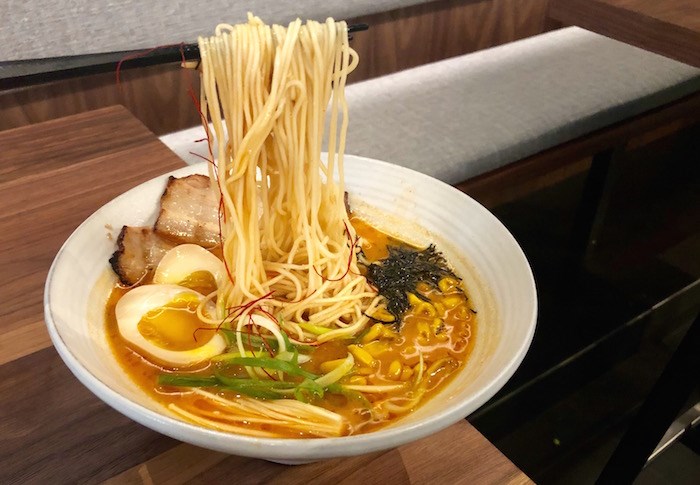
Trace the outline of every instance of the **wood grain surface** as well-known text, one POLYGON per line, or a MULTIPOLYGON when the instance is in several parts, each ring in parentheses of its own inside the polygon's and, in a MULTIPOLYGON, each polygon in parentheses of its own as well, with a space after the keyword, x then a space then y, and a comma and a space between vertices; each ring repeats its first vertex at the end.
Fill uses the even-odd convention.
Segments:
POLYGON ((127 189, 164 172, 179 167, 182 163, 139 122, 122 107, 104 109, 75 116, 65 120, 56 120, 0 133, 1 158, 0 173, 0 260, 3 276, 0 286, 0 298, 4 303, 0 312, 0 364, 22 357, 49 345, 42 312, 43 283, 53 258, 63 242, 83 220, 102 205, 127 189))
POLYGON ((548 15, 552 18, 565 24, 576 25, 604 35, 695 66, 700 68, 700 1, 694 0, 551 0, 548 15))
POLYGON ((112 107, 0 133, 0 206, 4 208, 0 221, 0 299, 4 302, 0 310, 0 483, 210 483, 454 483, 531 483, 528 478, 468 423, 464 420, 432 436, 394 450, 294 467, 213 452, 185 444, 152 431, 117 413, 95 397, 74 378, 50 344, 44 324, 42 300, 44 280, 50 265, 61 244, 86 217, 115 196, 152 177, 182 166, 182 162, 123 107, 112 107))
MULTIPOLYGON (((349 20, 350 23, 367 22, 372 26, 368 31, 356 34, 351 44, 359 53, 361 62, 356 71, 349 77, 349 82, 355 82, 442 59, 467 53, 538 34, 544 31, 547 0, 440 0, 411 7, 349 20)), ((186 92, 190 84, 198 93, 198 79, 175 64, 123 71, 121 89, 116 86, 114 73, 98 74, 9 90, 0 92, 0 130, 14 128, 116 104, 123 104, 154 133, 161 135, 196 125, 200 121, 186 92)))
POLYGON ((547 30, 545 23, 547 0, 441 0, 380 14, 354 19, 350 23, 365 22, 371 26, 368 31, 356 35, 351 45, 359 53, 361 62, 351 76, 350 81, 355 82, 383 75, 435 61, 484 49, 539 34, 547 30))

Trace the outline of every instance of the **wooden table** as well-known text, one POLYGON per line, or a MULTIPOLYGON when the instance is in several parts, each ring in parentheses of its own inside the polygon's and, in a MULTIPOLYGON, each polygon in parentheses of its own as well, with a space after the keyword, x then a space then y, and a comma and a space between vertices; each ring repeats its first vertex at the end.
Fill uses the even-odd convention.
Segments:
POLYGON ((700 68, 700 1, 696 0, 550 0, 548 16, 567 25, 576 25, 604 35, 680 61, 700 68))
POLYGON ((51 345, 44 325, 42 301, 44 281, 52 259, 67 236, 93 211, 127 189, 160 174, 182 166, 183 162, 121 106, 104 109, 0 133, 0 266, 2 273, 0 288, 0 483, 112 482, 117 483, 209 483, 223 481, 241 483, 458 483, 531 483, 528 478, 465 420, 435 435, 391 451, 292 467, 205 450, 165 437, 122 416, 97 399, 73 377, 51 345))

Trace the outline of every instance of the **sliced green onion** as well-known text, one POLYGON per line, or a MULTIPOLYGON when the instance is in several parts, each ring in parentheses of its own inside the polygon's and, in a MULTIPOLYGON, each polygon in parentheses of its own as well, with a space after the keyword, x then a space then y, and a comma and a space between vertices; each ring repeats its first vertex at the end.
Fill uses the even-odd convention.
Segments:
POLYGON ((285 382, 228 377, 218 372, 215 376, 202 376, 175 374, 162 374, 158 376, 158 384, 179 387, 190 387, 194 388, 203 387, 215 387, 219 389, 232 391, 255 398, 272 399, 280 399, 280 393, 275 390, 288 390, 292 393, 297 384, 292 382, 285 382))
POLYGON ((371 408, 372 406, 368 399, 360 392, 348 389, 343 386, 339 384, 335 383, 330 385, 326 388, 326 391, 333 394, 339 394, 345 396, 346 398, 358 401, 362 403, 363 407, 367 408, 371 408))
POLYGON ((223 362, 236 357, 252 357, 255 355, 250 351, 246 351, 245 355, 241 355, 237 350, 232 352, 228 352, 221 354, 215 356, 210 359, 213 362, 223 362))
POLYGON ((337 367, 330 372, 315 380, 315 382, 322 387, 326 387, 338 381, 347 374, 351 371, 354 365, 354 359, 352 354, 348 354, 347 358, 337 367))
MULTIPOLYGON (((273 350, 277 350, 279 346, 277 339, 273 336, 262 336, 251 334, 247 332, 241 332, 229 329, 221 328, 220 330, 223 334, 226 340, 228 346, 232 346, 236 345, 236 334, 241 333, 243 344, 250 347, 260 348, 264 346, 263 338, 273 350)), ((287 339, 283 332, 281 332, 284 338, 287 339)))
POLYGON ((252 397, 266 399, 279 399, 280 396, 271 389, 266 389, 261 387, 249 386, 222 386, 219 388, 232 391, 252 397))
POLYGON ((311 351, 315 348, 312 346, 301 344, 296 344, 292 343, 287 334, 282 328, 284 320, 280 313, 277 317, 279 324, 282 336, 287 348, 287 350, 292 351, 295 349, 299 351, 311 351))
POLYGON ((303 354, 299 354, 296 351, 292 352, 287 351, 279 352, 274 358, 290 362, 297 364, 307 362, 311 360, 310 356, 303 354))
POLYGON ((227 364, 251 367, 260 367, 268 369, 278 370, 290 375, 300 376, 310 379, 315 379, 319 377, 290 362, 273 358, 261 357, 257 358, 247 357, 234 357, 234 358, 224 360, 227 364))
POLYGON ((228 377, 217 372, 216 378, 225 386, 238 387, 256 387, 270 389, 290 389, 295 387, 296 383, 292 382, 265 380, 259 380, 243 378, 228 377))
POLYGON ((402 384, 390 385, 343 385, 342 387, 345 389, 367 393, 383 393, 396 391, 407 388, 407 383, 402 384))
POLYGON ((226 342, 228 348, 229 345, 230 346, 235 345, 235 332, 231 330, 223 328, 218 329, 222 334, 226 342))
POLYGON ((328 332, 332 330, 331 328, 323 327, 306 322, 302 322, 298 323, 299 327, 315 335, 321 335, 328 332))
POLYGON ((286 332, 282 329, 282 325, 284 321, 281 314, 277 316, 278 322, 278 323, 282 337, 285 343, 287 350, 293 351, 292 350, 296 347, 291 342, 286 332))
POLYGON ((303 382, 296 386, 294 390, 294 395, 297 400, 303 402, 307 403, 311 400, 315 398, 321 399, 324 395, 324 391, 323 387, 316 382, 310 379, 305 379, 303 382))
POLYGON ((218 381, 216 377, 212 377, 192 375, 172 374, 160 374, 158 377, 158 384, 163 385, 179 387, 212 387, 217 385, 218 381))

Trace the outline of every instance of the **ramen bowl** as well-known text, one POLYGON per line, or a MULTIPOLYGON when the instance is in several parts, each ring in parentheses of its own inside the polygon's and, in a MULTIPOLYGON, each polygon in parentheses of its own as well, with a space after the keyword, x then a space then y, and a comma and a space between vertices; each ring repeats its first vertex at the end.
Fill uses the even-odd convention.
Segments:
POLYGON ((155 221, 160 197, 170 175, 180 177, 196 173, 206 173, 206 164, 192 165, 151 180, 128 191, 99 209, 76 229, 57 254, 47 278, 44 301, 46 322, 52 342, 65 363, 79 380, 100 399, 121 413, 149 428, 176 439, 212 450, 284 463, 299 463, 372 452, 392 448, 433 434, 468 416, 494 395, 514 373, 527 351, 534 333, 537 308, 536 292, 531 269, 520 247, 505 227, 481 205, 455 188, 420 173, 384 162, 347 155, 345 163, 345 178, 352 210, 374 225, 409 242, 421 245, 434 243, 464 280, 474 307, 478 309, 478 325, 472 353, 457 375, 437 394, 408 415, 377 431, 338 438, 284 439, 247 437, 208 429, 183 421, 140 389, 121 368, 110 348, 105 332, 105 303, 116 281, 107 261, 115 249, 115 235, 123 225, 148 225, 155 221))

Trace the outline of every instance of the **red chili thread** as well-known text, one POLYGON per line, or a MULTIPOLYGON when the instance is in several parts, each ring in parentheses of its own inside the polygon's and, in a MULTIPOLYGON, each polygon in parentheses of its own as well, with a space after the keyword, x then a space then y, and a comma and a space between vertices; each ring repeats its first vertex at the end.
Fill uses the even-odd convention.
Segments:
MULTIPOLYGON (((251 340, 252 330, 251 325, 247 325, 246 327, 246 331, 248 339, 248 344, 254 357, 255 357, 255 355, 252 344, 251 340)), ((248 315, 250 323, 253 324, 252 319, 250 315, 248 315)))
POLYGON ((256 311, 263 313, 266 316, 276 324, 279 325, 279 322, 277 318, 272 314, 266 310, 265 310, 262 308, 256 308, 256 311))
MULTIPOLYGON (((299 303, 307 299, 314 294, 317 290, 318 289, 314 289, 312 292, 305 296, 297 300, 289 301, 286 303, 299 303)), ((323 276, 319 274, 319 276, 323 277, 323 276)), ((314 269, 315 271, 315 266, 314 269)))
POLYGON ((228 312, 226 316, 218 326, 216 330, 218 331, 226 320, 230 318, 232 320, 236 318, 241 314, 252 307, 257 304, 264 299, 271 297, 274 293, 274 291, 270 291, 270 292, 264 295, 245 304, 239 305, 232 307, 226 309, 228 312))
MULTIPOLYGON (((211 160, 215 160, 213 152, 211 148, 211 135, 209 127, 208 121, 204 115, 202 110, 201 105, 191 84, 188 88, 187 92, 191 99, 200 117, 200 119, 205 130, 205 138, 207 142, 210 158, 211 160)), ((222 190, 219 181, 219 187, 220 191, 222 190)))
POLYGON ((271 380, 276 381, 278 380, 268 372, 265 368, 261 368, 263 371, 271 380))
MULTIPOLYGON (((219 244, 221 245, 222 249, 222 254, 224 246, 222 232, 222 214, 225 214, 223 197, 221 197, 219 204, 217 217, 218 225, 219 244)), ((223 261, 227 275, 231 283, 234 284, 234 279, 225 256, 223 256, 223 261)))
POLYGON ((234 307, 230 307, 229 310, 237 308, 242 308, 246 309, 255 304, 258 303, 263 300, 271 297, 274 293, 274 291, 271 291, 245 304, 239 305, 234 307))
POLYGON ((208 158, 202 155, 192 151, 189 151, 189 154, 196 156, 206 161, 215 166, 216 166, 214 162, 208 158))
POLYGON ((263 345, 271 357, 274 357, 274 353, 271 347, 267 341, 267 339, 262 336, 260 330, 257 325, 252 318, 253 317, 249 315, 251 323, 252 323, 254 329, 257 334, 261 339, 263 345))
POLYGON ((198 327, 193 332, 193 337, 196 343, 197 341, 196 333, 201 330, 218 332, 226 321, 230 318, 232 320, 261 301, 270 297, 275 293, 271 291, 266 294, 245 304, 227 308, 227 314, 215 328, 207 327, 198 327))
POLYGON ((196 333, 201 330, 208 331, 212 331, 217 332, 221 329, 223 325, 233 312, 229 312, 215 328, 207 327, 197 327, 193 332, 193 337, 196 343, 197 341, 196 333))
POLYGON ((261 308, 255 309, 265 315, 275 323, 279 326, 281 332, 283 332, 287 337, 291 339, 290 335, 289 334, 281 325, 276 317, 268 311, 261 308))
POLYGON ((179 44, 174 44, 158 46, 147 50, 128 55, 119 60, 116 67, 116 82, 117 86, 121 89, 121 76, 120 78, 122 64, 127 61, 139 58, 149 54, 160 49, 171 48, 176 46, 180 47, 181 56, 183 62, 185 62, 184 51, 184 42, 179 44))
POLYGON ((350 254, 348 260, 347 267, 343 275, 336 279, 330 278, 325 277, 319 273, 315 266, 313 266, 314 271, 322 278, 326 281, 331 281, 335 282, 340 281, 346 277, 349 272, 352 263, 352 259, 355 254, 354 251, 358 242, 359 242, 359 236, 353 241, 348 227, 346 222, 344 220, 343 222, 345 226, 345 231, 351 244, 350 249, 350 254))
MULTIPOLYGON (((196 142, 207 141, 207 148, 209 152, 209 159, 204 159, 211 162, 216 170, 217 166, 211 146, 211 133, 209 127, 208 121, 204 115, 199 101, 193 88, 191 78, 190 76, 190 83, 188 87, 187 92, 191 99, 199 115, 205 131, 205 138, 194 141, 196 142)), ((225 209, 223 206, 223 189, 220 181, 217 176, 216 180, 220 195, 219 224, 219 232, 220 242, 223 247, 222 237, 221 218, 223 217, 224 222, 226 222, 226 214, 225 209)), ((183 46, 181 45, 181 54, 184 64, 185 60, 183 46)), ((230 271, 227 267, 227 272, 233 284, 233 280, 230 274, 230 271)))
MULTIPOLYGON (((251 303, 228 308, 227 309, 228 313, 217 326, 216 328, 206 327, 199 327, 194 330, 193 333, 194 340, 197 341, 196 334, 197 331, 201 330, 218 332, 226 321, 228 318, 234 319, 241 313, 250 307, 251 303)), ((253 304, 259 300, 259 299, 252 302, 253 304)))
MULTIPOLYGON (((248 315, 250 325, 248 326, 251 327, 256 332, 261 339, 263 343, 266 343, 264 338, 261 336, 259 331, 253 320, 251 315, 248 315)), ((266 375, 272 380, 276 381, 276 380, 264 367, 260 367, 266 375)), ((254 350, 253 352, 252 347, 250 343, 250 332, 249 335, 249 345, 251 348, 251 352, 255 358, 254 350)), ((271 353, 270 353, 271 357, 275 355, 271 353)))

